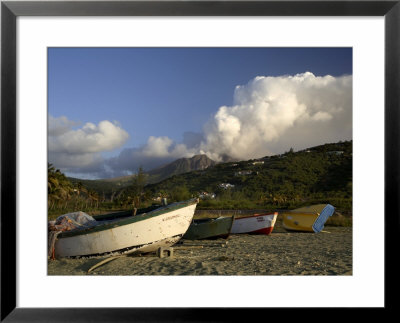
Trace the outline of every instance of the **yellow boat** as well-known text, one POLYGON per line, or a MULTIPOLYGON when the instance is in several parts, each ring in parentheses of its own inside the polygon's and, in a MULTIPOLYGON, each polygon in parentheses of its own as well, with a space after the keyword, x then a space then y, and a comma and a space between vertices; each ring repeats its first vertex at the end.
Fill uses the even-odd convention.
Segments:
POLYGON ((322 231, 325 223, 330 216, 334 213, 335 209, 332 205, 328 204, 320 204, 304 207, 289 211, 280 212, 283 218, 283 226, 286 230, 295 231, 315 232, 316 233, 322 231))

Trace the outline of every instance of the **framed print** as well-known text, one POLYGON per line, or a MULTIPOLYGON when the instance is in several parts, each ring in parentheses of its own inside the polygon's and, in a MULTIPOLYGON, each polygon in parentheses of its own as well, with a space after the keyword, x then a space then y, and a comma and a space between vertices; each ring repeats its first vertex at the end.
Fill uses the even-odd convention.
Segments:
MULTIPOLYGON (((270 310, 309 308, 373 308, 389 311, 394 305, 389 292, 398 282, 393 259, 397 253, 395 237, 399 234, 398 202, 399 158, 399 23, 400 5, 398 1, 1 1, 1 319, 7 322, 32 321, 235 321, 238 313, 265 314, 270 310), (277 209, 275 219, 262 232, 269 236, 279 212, 286 238, 302 231, 303 240, 293 244, 291 253, 270 238, 264 248, 277 248, 279 257, 261 248, 257 259, 247 258, 246 248, 256 248, 265 236, 255 235, 232 239, 225 243, 231 253, 218 254, 217 249, 204 257, 214 257, 218 265, 211 268, 206 262, 182 261, 170 273, 169 259, 159 263, 144 257, 127 262, 114 252, 148 250, 172 257, 172 246, 185 232, 167 233, 171 225, 158 229, 163 235, 144 242, 115 243, 107 239, 91 241, 89 250, 74 246, 48 248, 47 225, 60 226, 59 215, 76 212, 72 206, 91 211, 104 202, 114 211, 130 208, 122 221, 83 214, 86 219, 105 222, 83 228, 97 235, 164 216, 160 223, 178 219, 177 209, 189 207, 181 201, 189 199, 218 209, 239 210, 246 202, 260 223, 270 218, 254 210, 277 209), (311 165, 313 148, 325 144, 334 145, 320 159, 326 161, 326 178, 315 180, 314 175, 299 173, 297 185, 288 185, 278 168, 298 153, 311 165), (162 167, 178 159, 209 156, 197 170, 196 179, 218 177, 204 186, 192 186, 175 176, 171 185, 180 189, 168 192, 168 176, 159 187, 162 167), (350 210, 352 225, 334 244, 344 252, 323 244, 333 235, 323 225, 335 210, 322 192, 336 192, 334 203, 350 210), (134 183, 129 194, 122 190, 95 192, 84 187, 89 181, 126 176, 134 183), (309 204, 322 204, 317 220, 298 230, 304 218, 292 213, 309 204), (333 267, 325 266, 310 253, 306 256, 299 249, 313 243, 333 267), (141 175, 155 178, 148 204, 144 203, 141 175), (272 194, 277 188, 258 184, 255 178, 274 177, 286 195, 272 194), (113 264, 126 267, 118 269, 90 258, 105 254, 113 256, 113 264), (58 167, 73 181, 68 194, 60 185, 63 176, 58 167), (306 199, 300 192, 310 178, 316 181, 306 199), (244 184, 254 187, 254 200, 243 198, 250 190, 233 188, 244 184), (77 261, 45 259, 58 256, 87 257, 77 261), (207 172, 219 163, 224 166, 211 174, 207 172), (278 258, 281 271, 273 268, 273 260, 278 258), (139 259, 147 266, 139 270, 139 259), (160 239, 171 244, 156 244, 160 239), (310 263, 303 268, 305 256, 310 263)), ((179 247, 192 256, 206 244, 191 242, 179 247)), ((80 237, 82 230, 57 234, 59 241, 80 237)), ((230 232, 239 221, 231 212, 230 232)), ((67 218, 67 224, 76 223, 77 218, 67 218)), ((130 227, 123 235, 135 230, 130 227)))

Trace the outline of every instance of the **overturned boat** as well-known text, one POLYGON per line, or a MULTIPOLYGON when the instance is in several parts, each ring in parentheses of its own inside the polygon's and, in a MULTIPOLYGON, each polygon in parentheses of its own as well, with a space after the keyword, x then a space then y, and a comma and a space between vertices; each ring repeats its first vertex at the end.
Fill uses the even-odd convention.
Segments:
POLYGON ((192 222, 187 231, 182 238, 190 240, 211 239, 223 238, 226 239, 229 237, 234 219, 234 216, 230 217, 225 217, 202 219, 197 219, 192 222))
POLYGON ((274 227, 278 215, 277 211, 272 213, 262 214, 254 214, 254 215, 237 218, 235 218, 232 228, 231 233, 234 234, 242 233, 255 234, 263 234, 267 235, 271 233, 274 227))
POLYGON ((281 212, 283 220, 283 226, 286 230, 290 231, 294 231, 313 232, 317 233, 323 230, 325 224, 329 217, 333 215, 335 209, 332 205, 328 204, 317 204, 296 209, 289 211, 281 212))
POLYGON ((107 216, 104 215, 75 228, 68 231, 50 231, 49 233, 57 232, 53 241, 52 253, 54 257, 66 257, 95 256, 111 254, 115 253, 119 254, 137 252, 151 252, 156 250, 161 247, 167 247, 171 246, 181 239, 187 230, 192 221, 196 206, 199 201, 198 199, 192 199, 190 200, 171 204, 156 209, 149 212, 136 215, 130 215, 126 212, 111 214, 107 216))

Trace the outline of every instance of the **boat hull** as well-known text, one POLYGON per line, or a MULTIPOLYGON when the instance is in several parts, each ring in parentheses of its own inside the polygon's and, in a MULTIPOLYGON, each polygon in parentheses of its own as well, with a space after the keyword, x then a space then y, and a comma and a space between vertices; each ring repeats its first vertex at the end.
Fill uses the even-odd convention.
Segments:
POLYGON ((283 222, 282 224, 285 230, 293 231, 314 232, 312 228, 313 223, 314 223, 318 216, 318 214, 308 213, 296 213, 293 212, 289 213, 284 213, 282 214, 283 222))
POLYGON ((278 213, 274 212, 269 214, 256 214, 248 217, 236 218, 234 221, 231 232, 233 234, 247 233, 250 234, 262 234, 267 235, 271 233, 275 224, 278 213))
POLYGON ((183 237, 185 239, 192 240, 207 239, 228 238, 230 234, 234 218, 233 216, 231 217, 223 217, 215 219, 208 219, 204 221, 201 220, 199 221, 194 220, 183 237))
POLYGON ((103 255, 116 252, 120 253, 131 252, 150 252, 155 251, 160 247, 173 245, 180 239, 187 230, 192 220, 197 202, 183 202, 170 205, 145 214, 125 218, 101 224, 83 231, 72 232, 64 232, 58 236, 55 246, 55 257, 71 257, 82 256, 103 255))
POLYGON ((312 206, 291 211, 282 213, 283 222, 283 226, 286 230, 291 231, 314 232, 316 233, 322 231, 325 223, 329 217, 333 214, 335 209, 332 205, 328 204, 321 209, 320 205, 317 207, 312 207, 312 206))

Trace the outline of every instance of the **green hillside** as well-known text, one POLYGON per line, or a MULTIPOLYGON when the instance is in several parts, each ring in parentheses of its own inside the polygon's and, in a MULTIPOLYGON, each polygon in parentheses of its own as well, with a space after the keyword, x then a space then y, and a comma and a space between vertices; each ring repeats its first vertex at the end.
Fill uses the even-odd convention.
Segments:
POLYGON ((204 208, 254 208, 259 207, 266 208, 271 207, 290 208, 313 203, 332 203, 346 210, 351 210, 352 194, 352 141, 331 144, 327 144, 296 152, 290 151, 284 154, 253 160, 218 164, 205 170, 192 172, 174 176, 156 184, 147 185, 146 189, 151 191, 153 195, 159 192, 171 192, 180 191, 182 196, 199 194, 204 191, 210 193, 215 193, 216 197, 203 200, 198 206, 204 208))
POLYGON ((121 177, 110 179, 105 179, 93 180, 83 179, 68 177, 68 179, 71 183, 75 185, 80 184, 89 189, 95 191, 99 194, 103 196, 104 194, 105 199, 110 200, 122 190, 130 186, 135 175, 131 175, 129 176, 121 177))
MULTIPOLYGON (((290 209, 306 205, 322 203, 331 203, 342 213, 351 215, 352 205, 352 140, 318 146, 296 152, 290 151, 283 154, 245 161, 220 163, 216 164, 201 157, 191 161, 201 169, 172 176, 157 183, 148 184, 150 175, 140 171, 138 175, 104 180, 85 180, 65 177, 60 171, 49 165, 49 214, 54 215, 80 210, 96 213, 104 211, 148 206, 159 203, 164 196, 170 202, 184 200, 193 197, 201 197, 197 209, 290 209), (199 164, 194 162, 198 159, 203 161, 199 164)), ((188 165, 186 160, 177 160, 153 173, 168 177, 168 172, 184 171, 188 165)))

